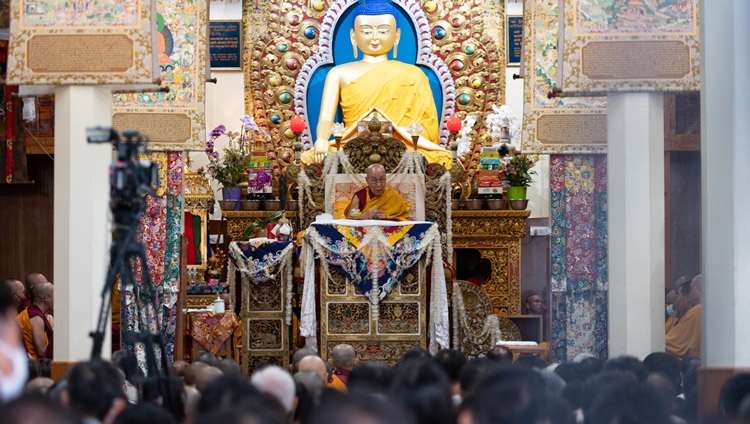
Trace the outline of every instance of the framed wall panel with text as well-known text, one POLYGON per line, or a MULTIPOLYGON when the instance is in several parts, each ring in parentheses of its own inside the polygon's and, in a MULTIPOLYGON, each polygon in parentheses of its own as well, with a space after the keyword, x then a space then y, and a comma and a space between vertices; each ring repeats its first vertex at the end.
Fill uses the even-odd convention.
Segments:
POLYGON ((242 70, 242 21, 211 21, 209 25, 209 39, 210 65, 212 70, 242 70))
POLYGON ((507 66, 512 67, 519 67, 522 60, 523 38, 523 15, 509 15, 507 18, 506 32, 507 60, 507 66))

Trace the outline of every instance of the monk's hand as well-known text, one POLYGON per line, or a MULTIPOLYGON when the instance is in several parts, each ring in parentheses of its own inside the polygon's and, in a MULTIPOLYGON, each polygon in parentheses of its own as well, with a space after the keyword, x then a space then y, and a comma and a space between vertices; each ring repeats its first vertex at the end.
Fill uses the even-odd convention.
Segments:
POLYGON ((313 149, 314 149, 313 154, 315 162, 322 163, 330 147, 329 141, 324 139, 319 139, 315 141, 313 149))
POLYGON ((373 208, 366 211, 363 215, 361 219, 372 219, 376 220, 384 218, 384 214, 378 209, 377 208, 373 208))

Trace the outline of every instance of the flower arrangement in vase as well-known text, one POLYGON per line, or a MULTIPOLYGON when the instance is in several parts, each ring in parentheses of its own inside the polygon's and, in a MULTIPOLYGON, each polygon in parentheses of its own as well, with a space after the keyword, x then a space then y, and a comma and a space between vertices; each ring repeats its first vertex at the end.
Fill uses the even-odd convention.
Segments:
POLYGON ((511 202, 512 209, 525 209, 525 203, 522 208, 513 206, 513 200, 526 200, 526 190, 533 180, 532 176, 536 175, 536 171, 532 170, 539 159, 537 155, 532 155, 511 151, 511 153, 504 157, 500 163, 500 171, 502 174, 504 185, 507 185, 506 194, 507 199, 511 202))
POLYGON ((216 127, 211 131, 209 139, 206 143, 205 149, 209 162, 207 169, 208 175, 214 179, 225 189, 238 189, 242 183, 247 183, 247 168, 251 151, 251 136, 261 132, 255 121, 246 114, 240 118, 242 125, 240 132, 228 131, 223 124, 216 127), (223 148, 223 156, 219 151, 215 150, 217 141, 223 136, 228 138, 227 146, 223 148))

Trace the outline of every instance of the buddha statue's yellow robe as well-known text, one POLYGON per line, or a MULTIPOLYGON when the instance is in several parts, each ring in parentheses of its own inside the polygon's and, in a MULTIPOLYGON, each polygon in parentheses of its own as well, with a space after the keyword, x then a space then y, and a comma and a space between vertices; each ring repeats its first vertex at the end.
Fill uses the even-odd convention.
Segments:
MULTIPOLYGON (((450 168, 451 153, 437 145, 439 125, 437 110, 428 79, 418 67, 394 60, 390 60, 379 64, 342 88, 340 92, 340 101, 345 127, 350 128, 375 107, 385 115, 385 119, 404 129, 413 123, 419 123, 424 129, 421 137, 433 143, 420 142, 418 149, 430 163, 440 163, 450 168)), ((405 143, 409 148, 413 148, 413 141, 394 130, 394 137, 405 143)), ((303 154, 302 162, 312 163, 312 149, 303 154)), ((333 143, 329 151, 335 151, 333 143)))

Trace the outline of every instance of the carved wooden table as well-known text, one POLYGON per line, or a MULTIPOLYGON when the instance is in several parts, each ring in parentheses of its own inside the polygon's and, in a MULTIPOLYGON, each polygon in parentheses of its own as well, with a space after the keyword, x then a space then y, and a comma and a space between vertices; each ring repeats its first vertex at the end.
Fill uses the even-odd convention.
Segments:
MULTIPOLYGON (((452 245, 454 249, 476 249, 482 257, 488 259, 492 265, 491 279, 481 287, 489 294, 495 311, 508 315, 521 315, 521 239, 526 235, 526 220, 530 215, 531 211, 482 210, 453 210, 452 215, 452 245)), ((453 263, 456 268, 462 267, 460 263, 453 263)))

